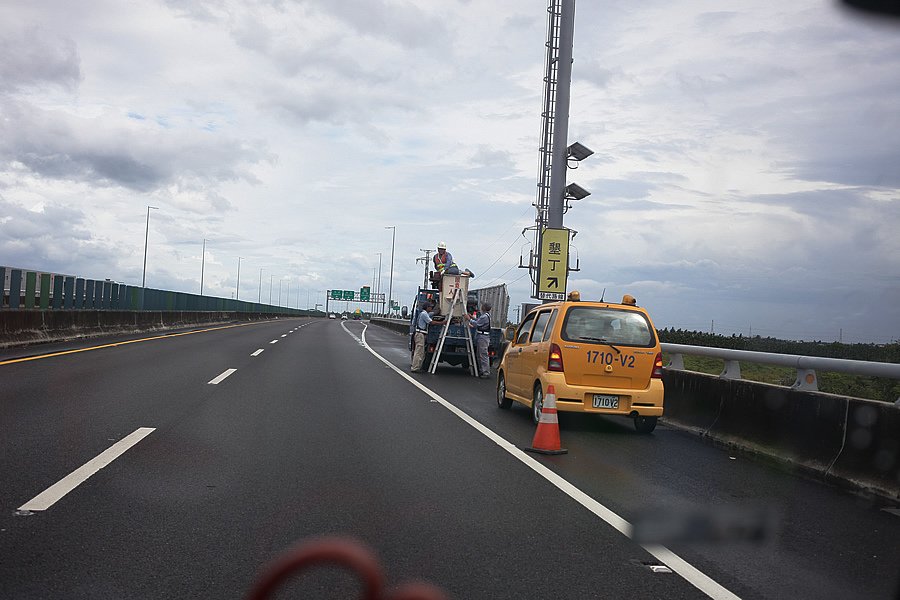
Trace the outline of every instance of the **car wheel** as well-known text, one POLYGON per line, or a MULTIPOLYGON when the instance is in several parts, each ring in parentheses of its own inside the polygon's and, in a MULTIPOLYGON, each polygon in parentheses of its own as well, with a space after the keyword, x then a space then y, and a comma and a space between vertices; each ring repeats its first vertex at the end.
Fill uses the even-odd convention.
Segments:
POLYGON ((506 393, 505 378, 502 372, 498 376, 497 398, 497 406, 502 409, 509 409, 512 404, 512 400, 506 397, 506 393))
POLYGON ((654 430, 657 424, 658 417, 652 416, 636 416, 634 419, 634 425, 637 432, 644 434, 649 434, 654 430))
POLYGON ((540 418, 543 405, 543 392, 540 383, 537 383, 534 388, 533 394, 532 413, 533 422, 537 425, 540 421, 540 418))

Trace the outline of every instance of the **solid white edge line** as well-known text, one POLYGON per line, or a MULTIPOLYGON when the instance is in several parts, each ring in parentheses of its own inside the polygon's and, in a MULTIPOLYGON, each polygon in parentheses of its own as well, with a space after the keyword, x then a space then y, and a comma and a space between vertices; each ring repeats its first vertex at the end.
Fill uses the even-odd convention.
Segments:
MULTIPOLYGON (((516 458, 605 522, 627 537, 631 538, 632 524, 563 478, 541 463, 428 388, 373 350, 366 342, 365 336, 368 325, 363 325, 362 340, 346 329, 345 330, 378 359, 402 377, 516 458)), ((740 597, 725 588, 664 546, 656 545, 641 545, 644 549, 698 589, 714 600, 740 600, 740 597)))
POLYGON ((17 509, 23 511, 42 511, 47 509, 90 477, 106 466, 155 430, 155 428, 142 427, 115 443, 106 450, 36 496, 17 509))
POLYGON ((230 368, 225 371, 213 379, 208 382, 208 384, 214 385, 218 384, 225 379, 235 372, 238 369, 230 368))
POLYGON ((263 351, 264 353, 264 349, 257 349, 255 352, 251 353, 250 357, 251 356, 254 357, 259 356, 263 351))

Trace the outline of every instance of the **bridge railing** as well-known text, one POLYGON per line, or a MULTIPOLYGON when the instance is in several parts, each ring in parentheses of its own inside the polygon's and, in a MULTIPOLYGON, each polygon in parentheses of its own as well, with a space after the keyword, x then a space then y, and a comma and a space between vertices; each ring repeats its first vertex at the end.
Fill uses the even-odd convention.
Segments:
POLYGON ((0 310, 12 309, 39 310, 144 311, 232 312, 301 315, 311 312, 276 305, 181 292, 135 286, 109 280, 97 280, 81 277, 0 266, 0 310))
POLYGON ((840 372, 855 375, 900 379, 900 364, 782 354, 667 343, 661 343, 662 351, 669 354, 670 362, 666 368, 685 371, 683 355, 708 357, 723 360, 725 364, 720 377, 726 379, 741 379, 740 362, 746 362, 795 368, 797 377, 791 387, 803 391, 818 391, 818 382, 816 371, 840 372))

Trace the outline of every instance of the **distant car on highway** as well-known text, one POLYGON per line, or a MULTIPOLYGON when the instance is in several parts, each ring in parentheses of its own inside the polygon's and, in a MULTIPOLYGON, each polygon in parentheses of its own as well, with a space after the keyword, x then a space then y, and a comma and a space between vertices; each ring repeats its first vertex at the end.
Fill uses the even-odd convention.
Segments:
POLYGON ((558 302, 541 305, 527 315, 516 331, 498 368, 497 404, 501 408, 509 408, 514 400, 532 408, 533 421, 537 422, 549 384, 555 387, 557 410, 632 417, 637 431, 650 434, 663 412, 662 355, 656 331, 646 311, 638 306, 600 302, 558 302))
POLYGON ((336 319, 336 315, 334 313, 330 313, 328 317, 330 319, 336 319))
POLYGON ((341 320, 348 320, 348 315, 346 313, 342 313, 344 314, 341 314, 341 320))

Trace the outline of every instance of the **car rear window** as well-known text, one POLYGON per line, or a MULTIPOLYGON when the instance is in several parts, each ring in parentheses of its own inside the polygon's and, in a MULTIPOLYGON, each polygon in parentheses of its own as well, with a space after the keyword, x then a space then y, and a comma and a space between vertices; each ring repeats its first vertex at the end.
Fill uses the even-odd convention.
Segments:
POLYGON ((567 312, 561 335, 565 341, 605 343, 628 346, 649 347, 655 345, 655 336, 646 317, 638 312, 599 307, 573 307, 567 312))

